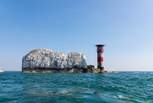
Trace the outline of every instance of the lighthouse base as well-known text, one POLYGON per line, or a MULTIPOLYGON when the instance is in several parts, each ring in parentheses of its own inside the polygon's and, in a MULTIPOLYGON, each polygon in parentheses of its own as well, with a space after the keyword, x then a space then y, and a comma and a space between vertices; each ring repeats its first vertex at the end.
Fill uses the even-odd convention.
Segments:
POLYGON ((100 71, 100 73, 103 73, 105 68, 103 67, 98 67, 98 68, 100 71))

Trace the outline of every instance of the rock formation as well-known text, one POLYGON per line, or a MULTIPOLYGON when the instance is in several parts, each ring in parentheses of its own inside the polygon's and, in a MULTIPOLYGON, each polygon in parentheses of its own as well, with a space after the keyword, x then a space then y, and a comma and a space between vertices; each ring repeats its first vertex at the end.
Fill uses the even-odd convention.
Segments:
POLYGON ((71 70, 72 68, 76 70, 77 69, 79 70, 81 68, 87 68, 87 65, 85 55, 81 53, 75 52, 71 52, 67 54, 67 55, 62 52, 57 52, 50 49, 35 49, 33 50, 23 57, 22 64, 22 70, 25 71, 42 71, 40 70, 45 71, 46 69, 46 71, 59 70, 59 71, 64 70, 66 69, 71 70))

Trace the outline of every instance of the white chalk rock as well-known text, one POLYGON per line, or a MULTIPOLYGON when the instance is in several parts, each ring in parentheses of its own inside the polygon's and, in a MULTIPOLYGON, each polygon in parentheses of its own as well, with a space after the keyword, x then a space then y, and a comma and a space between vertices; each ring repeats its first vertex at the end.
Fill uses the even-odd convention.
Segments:
POLYGON ((25 56, 23 58, 22 63, 22 67, 25 68, 53 68, 61 69, 64 68, 71 68, 75 67, 80 68, 86 68, 87 65, 85 55, 81 53, 75 52, 71 52, 66 55, 62 52, 56 52, 50 49, 35 49, 33 50, 25 56))

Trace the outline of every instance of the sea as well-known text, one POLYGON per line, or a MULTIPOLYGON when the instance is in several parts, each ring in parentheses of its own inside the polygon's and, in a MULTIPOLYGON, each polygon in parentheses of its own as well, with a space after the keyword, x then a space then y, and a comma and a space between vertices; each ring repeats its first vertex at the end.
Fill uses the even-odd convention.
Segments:
POLYGON ((51 73, 45 74, 47 73, 42 73, 28 74, 20 72, 3 72, 5 73, 0 73, 0 103, 153 103, 153 72, 115 72, 99 74, 85 73, 51 73))

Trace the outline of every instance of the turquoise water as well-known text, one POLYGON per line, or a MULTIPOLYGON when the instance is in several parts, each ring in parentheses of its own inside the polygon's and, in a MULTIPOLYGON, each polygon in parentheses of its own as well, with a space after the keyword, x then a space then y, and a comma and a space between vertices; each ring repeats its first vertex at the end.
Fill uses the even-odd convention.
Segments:
POLYGON ((0 73, 0 103, 153 103, 153 73, 141 72, 127 72, 116 73, 94 74, 64 74, 60 73, 52 74, 24 74, 20 72, 7 72, 3 73, 0 73))

